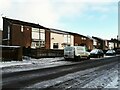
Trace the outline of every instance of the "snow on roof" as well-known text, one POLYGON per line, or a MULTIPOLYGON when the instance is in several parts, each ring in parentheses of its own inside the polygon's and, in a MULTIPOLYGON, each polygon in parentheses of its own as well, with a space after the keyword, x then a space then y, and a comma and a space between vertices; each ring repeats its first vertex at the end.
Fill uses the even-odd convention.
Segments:
POLYGON ((56 33, 65 34, 69 34, 69 32, 64 31, 56 29, 49 28, 51 29, 49 30, 56 33))
POLYGON ((21 46, 12 46, 0 45, 0 47, 8 47, 15 48, 19 48, 21 46))

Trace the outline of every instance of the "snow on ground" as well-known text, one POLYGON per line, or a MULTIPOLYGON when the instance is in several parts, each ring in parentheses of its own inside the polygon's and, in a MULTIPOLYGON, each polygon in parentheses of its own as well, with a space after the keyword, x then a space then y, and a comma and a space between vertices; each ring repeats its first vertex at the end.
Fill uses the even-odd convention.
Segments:
MULTIPOLYGON (((117 69, 118 65, 116 65, 113 67, 109 69, 106 69, 105 71, 104 67, 107 67, 107 65, 103 65, 105 66, 96 67, 98 68, 93 68, 81 71, 79 71, 74 73, 68 74, 64 76, 60 77, 50 80, 45 81, 38 83, 35 84, 24 88, 26 89, 24 90, 31 88, 44 88, 53 87, 57 89, 58 88, 60 88, 62 90, 70 89, 71 90, 70 88, 118 88, 118 71, 117 69), (101 70, 102 67, 103 69, 101 70), (87 82, 88 81, 90 82, 87 82)), ((52 88, 49 89, 51 90, 54 88, 50 89, 52 88)))
MULTIPOLYGON (((41 68, 53 67, 55 66, 66 65, 72 63, 78 63, 76 62, 64 61, 63 59, 65 58, 61 57, 57 57, 55 58, 47 58, 35 59, 31 58, 23 59, 23 61, 12 61, 0 62, 0 67, 2 68, 2 72, 9 72, 20 71, 29 70, 41 68)), ((99 67, 90 69, 82 71, 81 71, 74 73, 66 75, 62 77, 57 78, 52 80, 44 81, 40 83, 34 84, 36 85, 31 86, 32 88, 35 87, 40 88, 44 88, 54 85, 58 83, 61 83, 67 81, 71 79, 75 79, 77 77, 79 77, 87 73, 94 72, 95 70, 101 68, 99 67)), ((109 76, 108 78, 106 73, 106 75, 103 75, 97 78, 94 81, 90 82, 87 86, 87 84, 84 86, 82 86, 87 88, 93 85, 94 84, 98 83, 97 85, 101 84, 98 82, 102 81, 103 82, 102 80, 105 79, 103 80, 107 82, 108 83, 111 79, 111 82, 107 85, 104 84, 106 83, 102 84, 105 85, 105 88, 117 88, 118 86, 118 78, 117 74, 118 75, 117 71, 113 71, 113 73, 109 74, 109 76), (103 79, 101 80, 102 77, 103 79), (114 75, 114 79, 113 77, 114 75)), ((80 83, 82 81, 78 79, 75 80, 78 80, 76 81, 80 83)), ((112 57, 110 56, 105 56, 105 58, 112 57)), ((91 60, 96 60, 96 58, 92 58, 91 60)))
POLYGON ((105 88, 118 88, 118 76, 116 76, 113 81, 108 84, 105 88))
POLYGON ((50 63, 60 60, 64 59, 62 58, 64 57, 61 57, 57 58, 47 58, 35 59, 33 58, 23 59, 23 61, 10 61, 0 62, 0 68, 4 67, 8 67, 18 65, 22 65, 35 64, 46 64, 50 63))
POLYGON ((118 88, 118 80, 117 82, 118 78, 118 70, 117 70, 107 73, 104 74, 94 79, 94 80, 87 84, 83 87, 81 88, 118 88))
MULTIPOLYGON (((10 61, 0 62, 0 68, 5 67, 7 67, 19 65, 23 65, 36 64, 50 64, 51 62, 51 65, 54 64, 60 64, 64 62, 60 62, 58 63, 58 61, 65 59, 63 57, 49 58, 33 59, 35 58, 24 57, 26 58, 22 60, 24 61, 11 61, 13 60, 10 61)), ((91 60, 94 60, 99 59, 101 58, 91 58, 91 60)), ((103 58, 107 58, 112 56, 106 56, 103 58)), ((68 61, 63 61, 66 62, 68 61)))
MULTIPOLYGON (((50 58, 45 58, 37 59, 26 57, 25 58, 24 56, 23 61, 10 61, 0 62, 0 68, 2 68, 2 72, 4 73, 5 71, 5 73, 12 72, 22 71, 35 69, 39 69, 53 67, 63 65, 67 65, 73 63, 71 64, 75 63, 79 63, 77 62, 66 61, 65 62, 64 57, 60 57, 50 58)), ((97 60, 101 58, 99 58, 91 58, 91 60, 97 60)), ((103 58, 107 58, 112 56, 106 56, 103 58)))
MULTIPOLYGON (((79 77, 80 77, 80 74, 82 76, 83 75, 87 73, 93 72, 97 69, 99 68, 91 68, 93 69, 89 69, 82 71, 80 71, 66 75, 61 77, 57 78, 51 80, 45 81, 38 83, 35 84, 27 87, 26 88, 45 88, 56 85, 57 84, 63 83, 76 78, 79 77)), ((25 90, 26 90, 27 89, 25 89, 25 90)))
MULTIPOLYGON (((0 62, 0 66, 2 69, 2 73, 16 72, 21 71, 31 70, 36 69, 40 69, 52 67, 64 65, 67 65, 73 63, 73 62, 66 61, 65 61, 63 57, 58 57, 54 58, 48 58, 34 59, 33 58, 25 60, 25 59, 22 61, 14 61, 4 62, 0 62)), ((74 63, 78 63, 76 62, 74 62, 74 63)))

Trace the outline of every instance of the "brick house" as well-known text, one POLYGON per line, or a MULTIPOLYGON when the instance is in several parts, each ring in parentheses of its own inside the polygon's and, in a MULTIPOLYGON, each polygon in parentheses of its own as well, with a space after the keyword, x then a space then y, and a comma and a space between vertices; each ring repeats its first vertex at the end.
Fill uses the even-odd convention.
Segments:
POLYGON ((49 38, 50 34, 49 29, 38 24, 31 23, 18 20, 12 19, 7 18, 3 17, 3 38, 2 36, 3 40, 3 45, 12 45, 10 46, 16 45, 24 47, 33 47, 33 48, 37 47, 50 48, 50 44, 49 46, 50 41, 49 38))
POLYGON ((93 37, 93 46, 96 48, 102 49, 102 50, 115 49, 120 48, 120 41, 117 39, 106 40, 96 37, 93 36, 92 39, 93 37))
POLYGON ((85 46, 90 50, 94 49, 93 48, 93 40, 90 38, 86 36, 75 33, 70 32, 66 31, 64 31, 56 29, 50 29, 51 33, 50 35, 51 37, 51 41, 50 39, 51 43, 51 50, 52 48, 53 50, 55 45, 58 49, 59 46, 59 49, 63 49, 66 45, 74 46, 78 46, 81 45, 85 46))
POLYGON ((115 49, 120 48, 120 41, 117 39, 110 39, 112 40, 108 40, 109 44, 109 49, 115 49))
POLYGON ((101 38, 92 36, 92 38, 93 38, 95 42, 94 47, 100 49, 105 50, 105 41, 102 39, 101 38))
POLYGON ((47 28, 38 24, 27 22, 22 21, 13 19, 11 19, 3 17, 3 45, 9 45, 13 46, 13 45, 17 46, 16 45, 24 47, 38 48, 53 49, 65 49, 63 48, 67 45, 75 46, 73 45, 85 45, 89 50, 93 49, 93 40, 83 35, 81 35, 79 34, 66 31, 64 31, 56 29, 47 28))
POLYGON ((51 47, 49 48, 54 49, 64 49, 64 47, 68 45, 73 46, 74 46, 74 37, 72 33, 70 32, 60 30, 56 29, 50 29, 50 41, 51 41, 50 45, 51 47))
POLYGON ((90 50, 94 49, 93 48, 93 39, 90 38, 86 36, 74 33, 74 44, 75 46, 80 45, 84 45, 85 46, 90 50))

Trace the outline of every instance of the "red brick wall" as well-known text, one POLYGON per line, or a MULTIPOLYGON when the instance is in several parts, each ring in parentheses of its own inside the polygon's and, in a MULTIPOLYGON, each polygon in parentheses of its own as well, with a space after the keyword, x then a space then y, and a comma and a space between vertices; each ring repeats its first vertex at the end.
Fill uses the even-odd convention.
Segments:
POLYGON ((31 46, 32 39, 30 38, 32 38, 31 34, 32 36, 31 31, 32 33, 32 28, 27 26, 24 26, 23 29, 23 46, 27 47, 31 46))
POLYGON ((45 47, 46 49, 50 49, 50 39, 51 35, 50 37, 50 31, 46 30, 45 31, 45 47))
POLYGON ((92 50, 93 48, 93 40, 92 40, 88 38, 87 37, 86 43, 88 44, 86 44, 88 48, 88 49, 92 50))
POLYGON ((10 41, 11 45, 18 45, 23 46, 23 39, 21 30, 21 26, 19 25, 14 24, 12 25, 11 34, 11 40, 10 41))
MULTIPOLYGON (((76 35, 74 35, 74 45, 79 45, 83 44, 86 45, 87 48, 91 50, 93 49, 93 40, 92 40, 88 38, 85 39, 87 40, 82 40, 82 36, 76 35)), ((84 38, 85 38, 85 37, 84 36, 84 38)))
POLYGON ((19 25, 14 24, 12 25, 11 34, 11 45, 16 45, 25 46, 26 47, 31 46, 31 27, 24 26, 23 28, 24 28, 22 33, 21 31, 21 26, 19 25))
POLYGON ((75 45, 80 45, 82 40, 81 41, 81 37, 78 35, 74 35, 74 45, 77 46, 75 45))

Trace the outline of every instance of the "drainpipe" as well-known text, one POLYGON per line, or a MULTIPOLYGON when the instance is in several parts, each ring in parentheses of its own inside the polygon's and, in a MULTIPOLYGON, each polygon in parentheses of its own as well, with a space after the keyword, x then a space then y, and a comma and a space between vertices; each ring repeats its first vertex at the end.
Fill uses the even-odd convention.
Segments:
POLYGON ((40 27, 39 29, 39 49, 40 47, 40 27))

